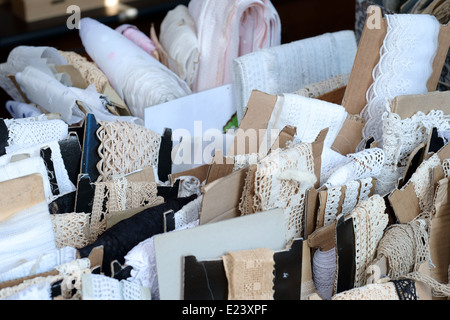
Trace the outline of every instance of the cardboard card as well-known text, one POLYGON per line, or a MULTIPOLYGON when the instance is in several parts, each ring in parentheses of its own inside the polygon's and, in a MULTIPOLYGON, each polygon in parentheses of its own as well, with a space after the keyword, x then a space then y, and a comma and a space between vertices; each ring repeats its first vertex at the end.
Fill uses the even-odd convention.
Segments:
POLYGON ((202 188, 203 194, 201 209, 199 216, 201 225, 213 222, 234 218, 240 216, 239 206, 245 182, 245 180, 248 168, 243 168, 207 184, 202 188))
POLYGON ((427 114, 432 110, 442 110, 446 114, 450 114, 450 91, 433 91, 425 94, 411 95, 404 95, 395 97, 392 102, 391 107, 392 112, 398 114, 402 120, 411 117, 419 111, 421 111, 425 114, 427 114))
POLYGON ((0 198, 0 222, 7 219, 19 211, 24 210, 47 200, 46 199, 43 182, 43 176, 37 173, 0 182, 0 194, 2 195, 0 198))
POLYGON ((183 257, 193 255, 199 260, 215 259, 231 251, 246 250, 256 248, 267 248, 273 250, 283 250, 287 247, 285 225, 286 217, 281 209, 267 211, 208 224, 185 230, 178 230, 154 236, 155 254, 159 288, 161 300, 183 300, 183 276, 184 272, 183 257))
POLYGON ((434 206, 435 212, 432 218, 430 233, 429 243, 431 259, 435 267, 431 269, 432 277, 441 283, 448 283, 449 279, 448 268, 450 264, 450 233, 448 232, 450 228, 450 196, 449 179, 445 178, 440 180, 436 189, 434 201, 434 206))
MULTIPOLYGON (((388 195, 388 199, 391 206, 393 210, 395 216, 399 223, 405 223, 409 222, 419 215, 421 212, 418 196, 417 196, 414 188, 414 184, 409 180, 402 188, 398 189, 398 188, 393 191, 388 195)), ((450 158, 450 144, 447 144, 436 153, 441 161, 450 158)), ((442 168, 437 170, 433 170, 433 174, 439 173, 443 174, 442 168)), ((434 182, 436 186, 437 179, 433 177, 434 182)))

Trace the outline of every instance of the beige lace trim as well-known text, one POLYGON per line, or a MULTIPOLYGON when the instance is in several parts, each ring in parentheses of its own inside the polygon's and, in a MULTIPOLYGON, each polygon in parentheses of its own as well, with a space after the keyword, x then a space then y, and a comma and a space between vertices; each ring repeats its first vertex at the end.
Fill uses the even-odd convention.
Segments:
POLYGON ((158 134, 142 126, 128 122, 121 122, 99 121, 100 127, 97 131, 97 135, 100 141, 100 145, 98 149, 100 160, 96 165, 100 175, 97 181, 106 181, 111 180, 113 175, 127 174, 140 169, 151 166, 156 167, 158 163, 159 150, 161 142, 161 136, 158 134))
POLYGON ((297 144, 292 144, 285 148, 276 149, 258 163, 255 173, 250 170, 245 185, 240 205, 240 209, 243 214, 250 212, 259 212, 269 210, 275 208, 283 208, 287 214, 287 232, 286 236, 288 241, 296 237, 301 237, 303 230, 305 195, 306 190, 314 184, 314 161, 311 144, 305 143, 299 143, 297 144))
POLYGON ((306 86, 294 92, 295 93, 306 97, 315 98, 339 88, 346 86, 348 82, 350 74, 344 74, 342 75, 338 75, 334 77, 317 83, 313 83, 306 86))
POLYGON ((67 246, 77 248, 81 248, 85 246, 89 243, 90 214, 82 213, 77 213, 73 213, 55 214, 50 215, 53 224, 53 228, 55 236, 55 240, 57 248, 62 248, 67 246))
POLYGON ((354 232, 355 238, 355 260, 356 266, 354 287, 358 287, 366 285, 368 276, 366 270, 370 263, 372 263, 376 254, 376 249, 381 238, 388 223, 388 216, 385 212, 385 203, 382 197, 378 195, 373 195, 373 196, 364 201, 360 202, 355 208, 350 215, 353 219, 354 232))
POLYGON ((402 278, 411 279, 415 281, 421 282, 431 287, 433 294, 433 296, 438 297, 446 297, 450 298, 450 283, 448 284, 443 284, 439 282, 430 276, 424 275, 424 274, 417 271, 416 271, 402 277, 402 278))
POLYGON ((260 249, 246 250, 227 253, 223 258, 223 262, 228 282, 228 300, 273 300, 274 272, 274 267, 273 250, 262 248, 260 249))
POLYGON ((385 256, 388 260, 389 268, 387 276, 394 280, 396 280, 405 275, 413 271, 416 267, 424 262, 430 261, 428 221, 424 219, 420 219, 416 219, 406 224, 396 224, 392 225, 386 230, 384 235, 380 241, 377 250, 377 257, 385 256))
POLYGON ((99 69, 95 63, 89 61, 84 57, 75 52, 69 51, 59 51, 60 54, 66 59, 68 63, 74 66, 80 73, 85 81, 89 84, 94 84, 96 88, 98 93, 102 93, 105 87, 109 81, 105 74, 99 69))
POLYGON ((376 284, 368 284, 364 286, 351 289, 337 294, 332 297, 332 300, 399 300, 399 298, 395 286, 391 281, 386 283, 376 284))
POLYGON ((133 182, 128 180, 123 176, 114 180, 105 182, 95 182, 95 188, 94 199, 92 208, 89 238, 90 243, 95 241, 106 229, 109 216, 116 212, 123 211, 136 208, 156 205, 164 202, 163 198, 157 195, 157 186, 156 182, 133 182))

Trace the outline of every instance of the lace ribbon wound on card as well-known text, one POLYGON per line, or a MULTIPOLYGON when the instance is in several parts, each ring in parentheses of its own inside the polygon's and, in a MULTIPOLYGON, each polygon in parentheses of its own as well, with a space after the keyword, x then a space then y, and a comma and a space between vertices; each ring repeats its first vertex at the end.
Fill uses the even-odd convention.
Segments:
POLYGON ((274 288, 274 264, 273 251, 265 248, 230 252, 223 256, 223 262, 228 282, 228 300, 273 300, 274 288))
POLYGON ((240 207, 245 209, 245 203, 252 203, 252 212, 259 212, 277 208, 283 208, 287 214, 287 238, 290 240, 296 237, 300 237, 303 232, 305 197, 305 191, 315 183, 309 180, 314 176, 314 161, 311 144, 307 143, 298 143, 296 144, 291 144, 287 147, 274 150, 257 164, 257 169, 255 173, 253 181, 246 181, 240 207), (281 175, 287 172, 292 172, 292 176, 285 175, 281 175), (248 197, 253 197, 249 202, 248 197), (253 190, 254 196, 251 196, 253 190))
POLYGON ((89 244, 90 216, 90 214, 73 212, 74 213, 52 214, 50 216, 53 224, 53 228, 55 235, 55 242, 57 248, 62 248, 67 246, 77 248, 81 248, 89 244))
POLYGON ((152 166, 157 168, 161 140, 161 136, 151 130, 139 125, 126 122, 120 122, 100 121, 100 127, 97 131, 97 136, 100 141, 100 145, 98 149, 100 160, 96 165, 100 175, 97 181, 106 181, 111 179, 113 175, 122 174, 127 174, 142 168, 152 166))
POLYGON ((377 250, 377 259, 383 256, 388 260, 389 268, 387 275, 390 279, 397 280, 403 276, 415 270, 422 263, 431 261, 429 246, 429 219, 420 216, 407 224, 394 224, 387 228, 384 235, 380 241, 377 250))
POLYGON ((426 143, 429 135, 434 126, 440 131, 445 131, 450 130, 450 116, 445 114, 440 110, 432 110, 426 115, 422 112, 418 112, 409 118, 401 119, 399 115, 391 112, 386 112, 383 116, 383 149, 385 153, 385 160, 378 179, 375 191, 377 194, 384 195, 392 191, 397 185, 397 180, 404 174, 409 158, 413 151, 423 143, 426 143))
POLYGON ((89 242, 91 243, 96 240, 98 236, 106 230, 108 216, 112 213, 131 209, 156 205, 165 202, 162 197, 157 195, 157 186, 156 182, 136 182, 128 181, 124 176, 111 181, 95 183, 95 191, 92 209, 89 236, 89 242))
POLYGON ((355 240, 355 264, 356 266, 354 287, 359 287, 367 284, 367 275, 366 270, 368 266, 374 260, 376 253, 376 249, 381 238, 388 223, 388 216, 385 212, 386 207, 383 198, 378 195, 373 195, 373 196, 357 205, 350 215, 353 219, 353 223, 355 240))
POLYGON ((438 37, 441 26, 435 17, 428 15, 419 15, 403 14, 401 15, 386 15, 387 25, 387 33, 380 49, 380 60, 373 70, 373 82, 366 93, 367 103, 360 115, 367 121, 363 130, 363 141, 372 136, 378 141, 381 148, 384 144, 384 139, 382 131, 382 115, 394 97, 402 95, 427 93, 427 82, 432 73, 432 65, 438 45, 438 37))

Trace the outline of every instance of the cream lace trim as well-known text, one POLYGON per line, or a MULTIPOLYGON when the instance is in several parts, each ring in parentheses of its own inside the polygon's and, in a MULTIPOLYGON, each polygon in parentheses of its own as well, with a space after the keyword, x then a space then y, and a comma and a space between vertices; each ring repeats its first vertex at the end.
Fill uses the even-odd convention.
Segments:
POLYGON ((55 214, 50 215, 53 225, 53 231, 54 229, 56 248, 62 248, 68 246, 68 247, 81 248, 85 246, 89 243, 90 214, 82 213, 77 213, 73 213, 55 214))
POLYGON ((89 242, 92 243, 106 230, 108 217, 115 212, 142 207, 151 206, 158 204, 163 203, 164 199, 157 195, 157 184, 154 182, 133 182, 128 180, 123 176, 114 180, 105 182, 96 182, 94 198, 92 209, 89 236, 89 242))
POLYGON ((100 121, 100 127, 97 131, 97 135, 100 141, 100 145, 98 149, 100 160, 96 165, 100 175, 97 181, 106 181, 111 179, 113 175, 120 174, 127 174, 139 169, 151 166, 156 167, 158 163, 159 150, 161 141, 160 135, 142 126, 127 122, 118 122, 100 121))
POLYGON ((273 300, 274 272, 274 266, 273 251, 265 248, 260 249, 246 250, 234 252, 230 252, 223 256, 223 262, 228 282, 228 300, 273 300))
POLYGON ((367 284, 367 275, 366 270, 368 266, 372 262, 375 257, 377 245, 383 235, 384 230, 388 223, 388 216, 385 212, 385 204, 383 198, 378 195, 373 195, 373 196, 357 205, 350 215, 353 219, 354 232, 355 238, 355 260, 356 266, 354 287, 359 287, 367 284))
POLYGON ((385 283, 375 284, 368 284, 364 286, 351 289, 337 294, 332 297, 332 300, 399 300, 399 299, 394 283, 390 282, 385 283))
POLYGON ((384 235, 380 240, 377 250, 377 259, 383 256, 388 260, 389 267, 387 276, 392 279, 396 280, 405 275, 413 271, 420 264, 424 262, 430 262, 429 241, 428 226, 429 222, 424 219, 416 219, 406 224, 396 224, 392 225, 386 230, 384 235))
POLYGON ((285 148, 276 149, 258 163, 254 181, 246 181, 246 189, 251 188, 253 182, 254 184, 253 190, 244 190, 240 207, 245 208, 246 203, 253 203, 252 208, 254 213, 269 210, 275 208, 283 208, 287 214, 287 241, 296 237, 300 237, 303 232, 305 193, 308 188, 314 185, 315 181, 310 181, 314 174, 314 160, 312 154, 311 144, 307 143, 293 144, 285 148), (252 199, 248 199, 248 196, 254 189, 254 195, 252 199))

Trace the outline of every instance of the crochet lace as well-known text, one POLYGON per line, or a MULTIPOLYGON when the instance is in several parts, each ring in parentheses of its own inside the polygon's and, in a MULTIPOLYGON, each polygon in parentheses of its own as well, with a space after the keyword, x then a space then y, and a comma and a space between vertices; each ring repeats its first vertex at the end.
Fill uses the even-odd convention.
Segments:
POLYGON ((163 202, 163 198, 157 195, 157 186, 155 182, 135 182, 129 181, 124 177, 120 177, 114 180, 105 182, 95 182, 95 191, 92 209, 89 236, 89 242, 91 243, 95 241, 99 235, 103 233, 106 229, 107 224, 106 222, 111 213, 131 209, 159 204, 163 202))
POLYGON ((422 94, 427 92, 427 82, 432 72, 432 64, 437 48, 440 25, 434 16, 422 15, 401 14, 403 15, 386 15, 388 26, 386 36, 380 50, 380 59, 373 71, 373 82, 367 91, 367 104, 361 114, 367 121, 363 130, 363 139, 372 136, 379 142, 379 147, 383 146, 382 117, 386 107, 395 96, 410 94, 422 94))
POLYGON ((287 214, 287 239, 290 240, 296 237, 300 237, 303 232, 305 193, 308 188, 312 186, 309 181, 299 181, 294 177, 284 177, 280 180, 280 175, 285 172, 291 170, 310 176, 314 174, 314 160, 312 154, 311 144, 307 143, 297 143, 284 148, 276 149, 258 163, 254 181, 246 181, 246 188, 252 188, 249 193, 244 192, 241 201, 240 207, 243 214, 247 214, 246 207, 246 203, 253 203, 253 212, 259 212, 269 210, 275 208, 283 208, 287 214), (253 190, 254 194, 253 199, 247 199, 253 190))
POLYGON ((389 266, 387 276, 392 279, 396 280, 405 275, 415 270, 418 265, 424 262, 430 262, 428 224, 427 220, 418 218, 406 224, 396 224, 392 225, 386 230, 384 235, 380 241, 377 250, 377 258, 383 256, 387 259, 389 266))
POLYGON ((100 127, 97 131, 97 135, 100 141, 100 145, 98 149, 100 160, 96 165, 100 175, 98 181, 106 181, 111 179, 113 175, 130 173, 138 169, 151 166, 156 167, 158 163, 159 150, 161 141, 160 135, 142 126, 126 122, 118 122, 100 121, 100 127))
POLYGON ((426 115, 422 112, 418 112, 409 118, 401 119, 399 115, 388 111, 384 113, 382 118, 383 124, 383 148, 385 155, 385 160, 379 176, 375 192, 381 195, 384 195, 392 191, 396 186, 396 182, 403 174, 406 168, 411 153, 421 144, 426 142, 433 127, 436 127, 440 131, 445 131, 450 130, 450 116, 445 114, 440 110, 432 110, 426 115))
POLYGON ((52 214, 51 217, 55 238, 56 248, 62 248, 68 246, 68 247, 81 248, 85 246, 89 243, 90 214, 72 212, 74 213, 52 214))
POLYGON ((353 223, 355 239, 355 262, 356 266, 354 287, 366 285, 367 281, 367 276, 366 269, 375 257, 378 244, 383 235, 385 229, 388 223, 388 216, 385 212, 385 204, 383 198, 378 195, 373 195, 373 196, 357 205, 350 215, 353 219, 353 223))

